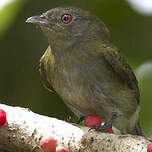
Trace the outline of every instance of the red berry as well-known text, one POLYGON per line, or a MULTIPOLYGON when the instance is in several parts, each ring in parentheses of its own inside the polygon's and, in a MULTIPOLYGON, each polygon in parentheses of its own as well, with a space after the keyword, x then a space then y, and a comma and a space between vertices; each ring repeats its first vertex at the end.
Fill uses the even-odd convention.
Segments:
POLYGON ((49 138, 41 140, 40 143, 40 145, 44 151, 45 152, 56 152, 56 141, 53 137, 49 137, 49 138))
POLYGON ((149 144, 147 150, 147 152, 152 152, 152 144, 149 144))
POLYGON ((101 124, 101 120, 99 116, 95 114, 92 114, 88 115, 86 118, 85 116, 84 125, 88 127, 96 126, 100 126, 101 124))
POLYGON ((6 112, 4 110, 0 109, 0 126, 2 126, 6 121, 6 112))
POLYGON ((67 149, 62 146, 57 146, 56 151, 57 152, 67 152, 67 149))
POLYGON ((113 128, 109 128, 103 132, 107 133, 114 133, 112 129, 113 128))

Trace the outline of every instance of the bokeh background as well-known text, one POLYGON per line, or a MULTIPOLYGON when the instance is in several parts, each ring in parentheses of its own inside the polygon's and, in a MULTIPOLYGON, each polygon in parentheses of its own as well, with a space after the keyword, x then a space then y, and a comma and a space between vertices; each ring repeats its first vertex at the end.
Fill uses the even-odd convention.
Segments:
POLYGON ((20 106, 28 108, 35 112, 45 115, 56 117, 62 119, 66 118, 69 115, 73 116, 72 112, 67 108, 59 96, 51 93, 44 88, 41 81, 38 70, 39 60, 47 47, 47 41, 40 29, 25 23, 26 19, 31 16, 40 14, 49 9, 59 6, 76 6, 90 11, 97 16, 102 19, 107 26, 109 28, 112 40, 123 53, 127 57, 128 61, 136 73, 138 79, 141 93, 141 104, 140 121, 146 135, 152 135, 152 1, 150 0, 109 0, 0 0, 0 102, 10 105, 16 106, 20 106))

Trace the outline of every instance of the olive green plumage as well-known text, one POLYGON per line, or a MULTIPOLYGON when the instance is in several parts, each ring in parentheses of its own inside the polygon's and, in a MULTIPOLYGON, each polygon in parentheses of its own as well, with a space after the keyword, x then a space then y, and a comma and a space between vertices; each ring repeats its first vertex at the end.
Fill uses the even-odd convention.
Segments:
POLYGON ((85 116, 89 114, 97 114, 101 116, 102 120, 107 121, 111 118, 114 113, 122 115, 114 121, 113 125, 117 128, 124 134, 128 133, 141 135, 142 133, 138 124, 139 106, 139 91, 136 78, 130 67, 123 56, 114 45, 110 42, 108 31, 104 23, 94 16, 87 12, 80 9, 71 7, 65 8, 58 8, 52 9, 40 16, 35 16, 28 19, 27 22, 39 24, 48 39, 49 46, 40 61, 40 72, 45 86, 51 91, 58 93, 72 111, 79 116, 85 116))

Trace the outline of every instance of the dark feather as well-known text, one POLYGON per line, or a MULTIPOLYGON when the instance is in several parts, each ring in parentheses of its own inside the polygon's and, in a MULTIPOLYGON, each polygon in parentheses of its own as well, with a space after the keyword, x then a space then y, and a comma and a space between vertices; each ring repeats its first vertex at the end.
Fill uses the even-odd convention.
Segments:
POLYGON ((50 84, 47 79, 46 73, 43 62, 41 60, 39 65, 40 67, 39 68, 40 74, 42 78, 44 87, 48 89, 50 91, 54 93, 56 93, 52 86, 50 84))
POLYGON ((128 84, 129 88, 135 91, 135 93, 137 100, 138 105, 139 103, 140 94, 139 92, 138 83, 136 78, 131 68, 127 63, 125 59, 121 53, 117 51, 116 52, 116 48, 108 47, 106 47, 105 51, 103 53, 104 58, 106 61, 118 75, 120 78, 128 84))

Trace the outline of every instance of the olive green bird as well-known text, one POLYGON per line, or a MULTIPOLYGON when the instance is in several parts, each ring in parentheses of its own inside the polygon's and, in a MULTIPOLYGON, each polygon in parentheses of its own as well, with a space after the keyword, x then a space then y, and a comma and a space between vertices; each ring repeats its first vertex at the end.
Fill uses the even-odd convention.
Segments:
POLYGON ((102 21, 93 15, 86 11, 84 11, 78 8, 68 7, 60 7, 58 8, 54 8, 39 16, 35 16, 28 18, 26 22, 39 25, 46 36, 48 40, 49 46, 40 61, 40 71, 45 87, 49 90, 58 94, 64 101, 69 108, 79 117, 88 115, 89 114, 98 114, 105 122, 109 121, 114 113, 121 116, 113 121, 113 125, 120 130, 122 134, 132 134, 143 135, 140 127, 138 118, 140 109, 139 102, 139 90, 137 81, 135 75, 123 56, 110 40, 108 30, 102 21))

